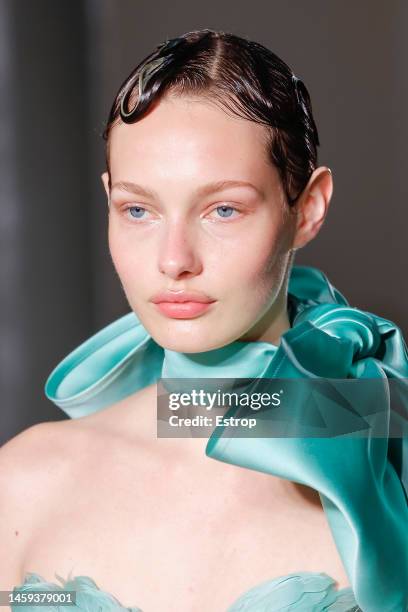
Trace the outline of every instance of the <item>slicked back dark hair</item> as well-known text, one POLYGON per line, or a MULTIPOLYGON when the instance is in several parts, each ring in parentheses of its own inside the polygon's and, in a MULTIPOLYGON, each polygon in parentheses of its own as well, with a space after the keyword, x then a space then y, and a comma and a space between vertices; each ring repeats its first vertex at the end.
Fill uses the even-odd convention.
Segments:
POLYGON ((262 45, 233 34, 209 29, 189 32, 160 44, 154 51, 141 61, 121 85, 111 108, 103 135, 106 142, 106 161, 110 185, 109 138, 112 127, 118 122, 133 123, 142 119, 154 103, 165 95, 182 96, 207 99, 234 115, 267 126, 266 149, 267 157, 278 169, 288 204, 292 208, 317 165, 317 148, 320 144, 317 130, 313 117, 310 97, 305 85, 279 57, 262 45))

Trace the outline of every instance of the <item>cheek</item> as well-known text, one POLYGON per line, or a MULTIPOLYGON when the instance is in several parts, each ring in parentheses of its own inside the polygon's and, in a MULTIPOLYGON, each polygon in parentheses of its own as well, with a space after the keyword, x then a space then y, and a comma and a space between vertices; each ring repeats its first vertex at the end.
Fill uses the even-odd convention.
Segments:
POLYGON ((288 251, 287 237, 282 230, 278 231, 274 230, 267 233, 259 233, 244 241, 235 250, 235 254, 231 257, 231 252, 228 257, 229 264, 223 271, 224 278, 227 282, 229 289, 247 293, 252 301, 257 294, 260 300, 268 298, 275 287, 280 288, 281 282, 286 270, 288 251))
POLYGON ((143 260, 139 255, 137 247, 134 240, 131 240, 131 236, 127 236, 117 228, 114 221, 110 221, 108 229, 108 237, 109 249, 113 264, 120 279, 123 285, 127 284, 132 280, 134 281, 140 278, 140 270, 143 260))
POLYGON ((120 272, 123 262, 123 244, 118 238, 117 232, 115 231, 114 222, 110 219, 108 227, 108 241, 110 254, 115 268, 121 278, 120 272))

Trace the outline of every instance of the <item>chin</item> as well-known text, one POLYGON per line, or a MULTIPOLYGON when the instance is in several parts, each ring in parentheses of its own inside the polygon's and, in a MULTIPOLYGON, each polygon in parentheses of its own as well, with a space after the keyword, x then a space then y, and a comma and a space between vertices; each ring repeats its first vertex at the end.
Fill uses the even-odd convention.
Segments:
POLYGON ((174 333, 151 334, 156 343, 163 347, 165 349, 182 353, 198 353, 212 350, 223 346, 229 342, 223 338, 211 338, 209 333, 204 334, 200 337, 194 337, 191 333, 184 336, 183 334, 177 334, 177 332, 172 332, 174 333))
POLYGON ((154 338, 157 343, 165 349, 170 350, 175 352, 186 353, 198 353, 210 350, 216 347, 206 342, 189 338, 186 338, 185 340, 178 338, 163 336, 154 338))
POLYGON ((235 339, 246 330, 230 330, 230 335, 220 321, 214 322, 204 321, 204 317, 199 317, 195 319, 168 319, 165 321, 149 316, 145 317, 139 309, 137 315, 142 324, 153 339, 162 348, 176 352, 185 353, 197 353, 204 352, 220 348, 228 344, 235 339), (217 329, 221 333, 217 333, 217 329))

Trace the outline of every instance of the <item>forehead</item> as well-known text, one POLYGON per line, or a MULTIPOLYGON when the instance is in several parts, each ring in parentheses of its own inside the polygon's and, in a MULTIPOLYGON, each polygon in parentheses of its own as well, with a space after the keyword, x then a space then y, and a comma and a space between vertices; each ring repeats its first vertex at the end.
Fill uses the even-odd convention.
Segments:
POLYGON ((131 124, 119 123, 113 127, 110 136, 109 160, 112 177, 124 180, 137 177, 164 177, 170 173, 175 173, 180 177, 207 173, 211 175, 222 174, 224 178, 240 179, 244 180, 257 174, 261 176, 265 173, 274 174, 273 166, 267 157, 266 146, 267 131, 265 127, 254 122, 240 118, 207 100, 165 96, 140 121, 131 124))

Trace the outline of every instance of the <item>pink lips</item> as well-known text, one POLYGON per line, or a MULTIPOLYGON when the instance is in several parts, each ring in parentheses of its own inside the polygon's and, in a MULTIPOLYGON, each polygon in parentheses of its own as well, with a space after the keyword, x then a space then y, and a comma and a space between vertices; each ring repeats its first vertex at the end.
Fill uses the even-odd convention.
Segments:
POLYGON ((191 318, 199 315, 208 310, 215 301, 204 293, 181 291, 176 292, 172 291, 166 291, 155 295, 151 301, 156 304, 158 309, 167 316, 173 318, 191 318))
POLYGON ((190 301, 188 302, 179 303, 173 302, 161 302, 157 304, 158 309, 164 314, 169 317, 181 319, 182 318, 191 318, 197 316, 202 313, 209 309, 212 303, 203 303, 190 301))

